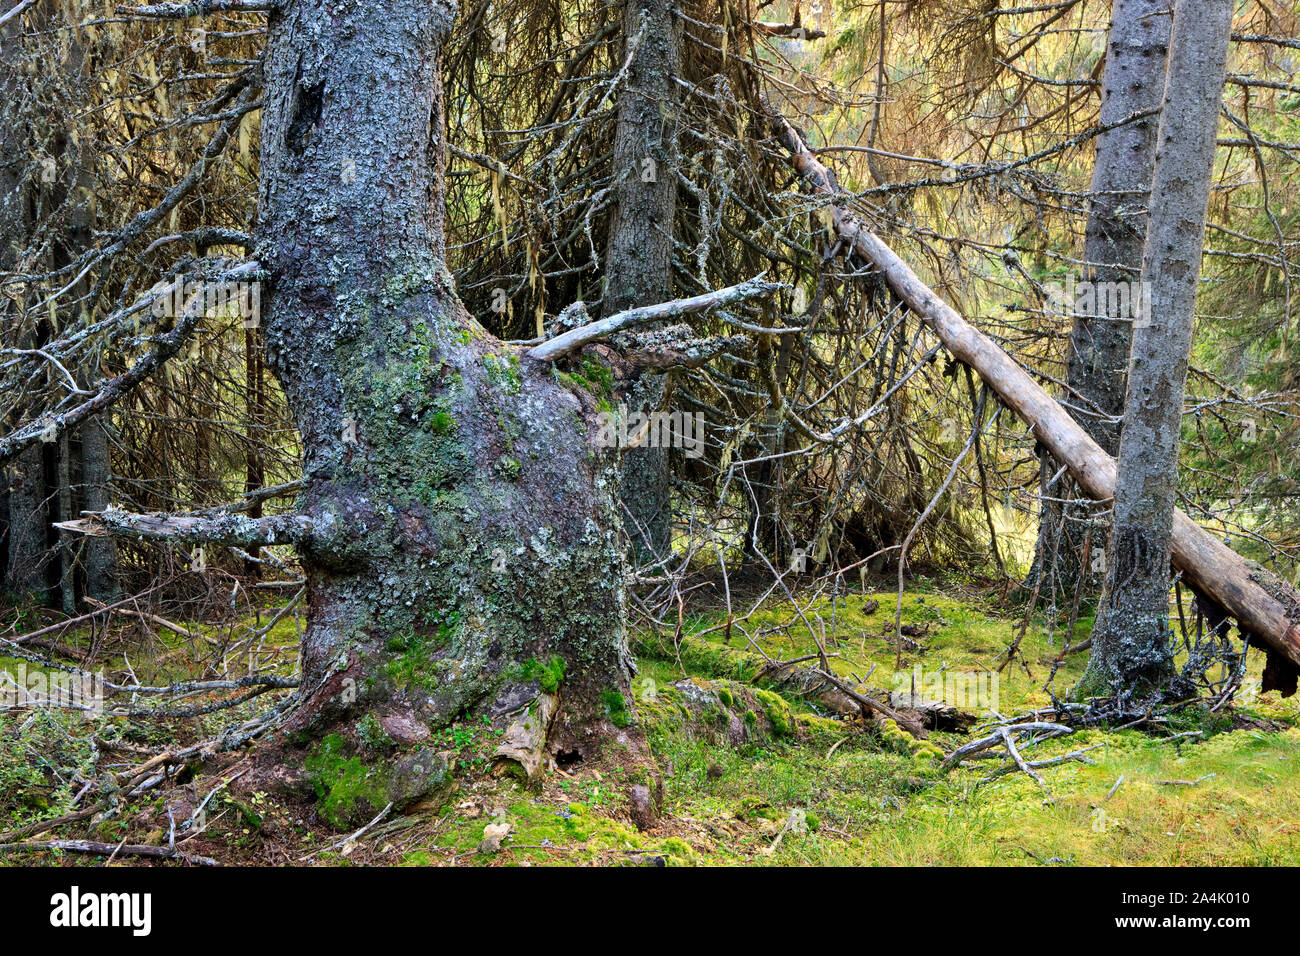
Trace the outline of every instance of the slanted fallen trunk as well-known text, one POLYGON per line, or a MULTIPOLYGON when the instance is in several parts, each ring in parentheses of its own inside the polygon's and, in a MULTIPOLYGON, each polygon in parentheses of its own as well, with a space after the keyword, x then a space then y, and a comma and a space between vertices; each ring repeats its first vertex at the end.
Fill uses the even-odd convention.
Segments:
MULTIPOLYGON (((935 333, 951 354, 974 369, 1008 406, 1029 424, 1037 440, 1068 468, 1085 493, 1098 502, 1113 498, 1117 478, 1117 464, 1031 376, 1013 359, 942 300, 895 253, 858 218, 834 205, 828 207, 838 234, 863 259, 872 263, 894 291, 935 333)), ((1270 648, 1270 666, 1281 666, 1278 656, 1285 658, 1293 668, 1300 667, 1300 593, 1263 569, 1250 567, 1247 561, 1178 510, 1174 517, 1172 560, 1193 588, 1214 600, 1236 619, 1240 628, 1270 648)), ((799 133, 778 114, 769 115, 781 144, 790 152, 792 165, 816 192, 830 196, 840 193, 830 172, 811 154, 799 133)))

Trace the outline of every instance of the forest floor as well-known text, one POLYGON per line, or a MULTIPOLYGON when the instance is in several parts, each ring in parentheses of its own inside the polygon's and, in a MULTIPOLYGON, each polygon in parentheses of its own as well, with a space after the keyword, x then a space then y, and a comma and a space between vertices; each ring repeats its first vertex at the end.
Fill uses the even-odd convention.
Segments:
MULTIPOLYGON (((657 825, 643 833, 632 826, 624 782, 630 773, 612 753, 593 763, 548 769, 536 790, 489 771, 495 731, 472 721, 444 731, 438 746, 455 752, 459 792, 436 814, 382 819, 357 840, 320 818, 313 803, 289 804, 265 794, 218 793, 209 804, 206 829, 183 843, 184 850, 226 863, 356 865, 738 865, 1275 865, 1300 863, 1300 701, 1257 692, 1262 657, 1252 653, 1242 701, 1230 715, 1183 710, 1155 732, 1084 730, 1036 745, 1025 756, 1032 761, 1083 749, 1087 762, 1071 761, 1042 770, 1042 786, 1020 771, 989 778, 1006 760, 970 761, 945 772, 940 757, 973 738, 971 733, 931 732, 924 742, 860 723, 826 719, 796 697, 761 696, 764 721, 747 712, 739 691, 753 660, 738 626, 724 647, 725 613, 705 608, 684 618, 680 635, 640 641, 632 727, 641 729, 663 774, 664 801, 657 825), (727 741, 728 706, 756 733, 738 747, 727 741), (510 825, 498 852, 479 852, 486 825, 510 825), (703 712, 685 705, 703 694, 718 705, 703 712)), ((1042 687, 1063 644, 1032 622, 1014 664, 995 670, 1020 628, 1020 615, 1001 610, 978 588, 923 582, 904 596, 902 621, 913 635, 900 656, 893 639, 895 596, 891 591, 852 595, 835 603, 814 604, 804 615, 823 637, 833 668, 853 684, 939 697, 979 716, 1019 714, 1051 703, 1042 687)), ((117 741, 125 752, 209 733, 232 718, 166 721, 116 737, 110 718, 83 722, 15 712, 0 716, 0 826, 12 828, 66 811, 74 787, 73 772, 88 761, 90 736, 117 741)), ((744 627, 767 656, 788 660, 818 653, 810 631, 782 605, 749 616, 744 627)), ((167 816, 163 797, 149 797, 90 834, 104 842, 163 843, 167 816)), ((91 864, 103 857, 53 851, 21 852, 21 863, 91 864)), ((294 625, 288 619, 273 631, 263 652, 293 660, 294 625)), ((1063 697, 1086 663, 1086 652, 1068 656, 1056 675, 1056 692, 1063 697)), ((86 838, 85 824, 43 834, 39 840, 86 838)), ((206 793, 215 781, 197 778, 193 784, 206 793)))

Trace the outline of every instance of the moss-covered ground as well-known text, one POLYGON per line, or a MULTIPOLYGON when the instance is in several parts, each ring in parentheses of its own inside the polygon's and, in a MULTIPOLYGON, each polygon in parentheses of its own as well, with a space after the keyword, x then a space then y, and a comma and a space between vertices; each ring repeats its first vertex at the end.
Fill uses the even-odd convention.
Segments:
MULTIPOLYGON (((658 825, 642 833, 631 823, 627 784, 645 778, 616 743, 596 762, 549 768, 536 789, 488 771, 494 731, 472 721, 442 733, 437 746, 454 751, 460 790, 439 812, 387 819, 352 844, 310 800, 290 806, 268 796, 216 797, 209 806, 209 829, 189 843, 191 849, 229 862, 422 865, 881 865, 902 864, 1121 865, 1300 864, 1300 705, 1257 690, 1262 661, 1252 654, 1244 697, 1231 716, 1186 712, 1159 733, 1084 731, 1039 745, 1026 754, 1033 760, 1086 748, 1091 763, 1071 762, 1043 770, 1046 789, 1019 772, 988 779, 1004 760, 974 761, 944 773, 938 757, 970 739, 969 734, 933 733, 921 743, 900 732, 818 715, 807 701, 736 684, 753 655, 789 660, 818 652, 811 632, 788 606, 773 605, 733 624, 728 647, 723 642, 725 616, 713 610, 688 618, 676 646, 671 635, 642 635, 629 727, 643 732, 663 777, 663 803, 658 825), (702 718, 676 684, 690 678, 717 698, 702 718), (731 712, 754 731, 737 747, 720 730, 731 712), (499 852, 479 852, 486 826, 509 824, 499 852)), ((986 719, 992 708, 1008 716, 1050 703, 1043 684, 1064 642, 1033 622, 1021 642, 1022 660, 996 671, 1020 626, 1020 614, 1003 612, 976 594, 931 588, 905 593, 902 619, 912 633, 900 656, 893 638, 893 593, 852 595, 830 603, 804 608, 804 615, 824 642, 833 668, 853 684, 910 691, 963 697, 954 702, 986 719)), ((61 812, 79 785, 68 769, 87 763, 89 734, 114 737, 113 721, 71 722, 11 714, 0 716, 0 807, 7 827, 61 812)), ((152 746, 171 735, 196 737, 211 730, 209 723, 162 723, 133 742, 152 746)), ((104 825, 102 838, 162 839, 130 818, 104 825)), ((1087 654, 1070 655, 1057 673, 1055 688, 1062 695, 1081 671, 1087 654)), ((291 647, 297 633, 289 618, 266 647, 291 647)), ((24 863, 60 859, 47 854, 24 854, 24 863)))

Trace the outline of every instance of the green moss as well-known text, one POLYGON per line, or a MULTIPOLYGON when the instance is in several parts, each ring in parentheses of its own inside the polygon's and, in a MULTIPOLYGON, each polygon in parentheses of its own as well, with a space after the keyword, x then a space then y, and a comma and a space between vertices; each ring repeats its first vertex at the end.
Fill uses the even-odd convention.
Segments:
POLYGON ((774 736, 788 736, 793 734, 795 729, 795 722, 792 710, 788 702, 782 697, 774 692, 756 688, 753 692, 756 699, 762 706, 765 715, 772 725, 774 736))
POLYGON ((440 410, 434 413, 430 423, 434 432, 441 435, 445 435, 454 430, 455 426, 454 420, 448 412, 440 410))
POLYGON ((339 734, 332 734, 324 739, 316 750, 306 759, 305 766, 317 796, 319 813, 337 827, 344 827, 357 809, 377 810, 385 805, 385 777, 375 768, 367 767, 358 756, 347 756, 348 744, 339 734))
POLYGON ((914 748, 915 740, 911 735, 898 726, 899 725, 890 718, 879 725, 880 736, 886 750, 901 754, 910 754, 914 748))
POLYGON ((592 390, 594 393, 607 396, 611 394, 613 383, 612 371, 607 367, 589 356, 584 356, 581 367, 581 375, 588 382, 595 386, 592 390))
POLYGON ((549 694, 556 693, 564 677, 566 666, 564 659, 557 655, 553 655, 543 663, 533 656, 527 659, 511 673, 516 679, 537 682, 541 690, 549 694))
POLYGON ((723 681, 719 681, 716 688, 720 701, 728 708, 733 708, 735 705, 735 698, 730 688, 727 683, 723 681))
POLYGON ((800 730, 808 734, 820 736, 829 735, 843 735, 846 729, 846 725, 836 720, 809 713, 797 713, 795 717, 796 724, 800 730))
POLYGON ((751 681, 762 669, 766 663, 761 656, 684 635, 675 647, 669 639, 650 633, 643 633, 638 636, 636 647, 638 656, 645 656, 661 660, 678 661, 687 671, 709 677, 728 678, 743 682, 751 681))
POLYGON ((609 689, 602 692, 601 697, 602 702, 605 706, 607 716, 616 727, 626 727, 631 721, 631 716, 628 710, 626 700, 622 692, 616 689, 609 689))
POLYGON ((436 656, 436 652, 451 645, 458 626, 458 615, 453 611, 430 633, 418 634, 411 628, 388 639, 387 646, 390 651, 402 651, 399 655, 384 664, 384 673, 399 689, 413 685, 429 687, 437 685, 440 681, 443 666, 436 656))
POLYGON ((571 389, 581 389, 589 392, 598 398, 598 403, 602 410, 612 410, 608 400, 612 396, 613 380, 612 370, 589 356, 584 356, 581 365, 569 372, 554 371, 555 378, 571 389))

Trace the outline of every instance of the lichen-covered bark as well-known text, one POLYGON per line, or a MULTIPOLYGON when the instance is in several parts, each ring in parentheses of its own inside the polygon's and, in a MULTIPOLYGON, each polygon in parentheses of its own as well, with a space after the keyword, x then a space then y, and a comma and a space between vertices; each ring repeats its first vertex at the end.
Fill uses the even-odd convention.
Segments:
MULTIPOLYGON (((1085 261, 1090 264, 1087 279, 1095 283, 1135 282, 1140 278, 1158 117, 1153 116, 1109 130, 1097 137, 1085 238, 1085 261)), ((1111 125, 1161 106, 1170 30, 1167 0, 1114 0, 1102 79, 1100 124, 1111 125)), ((1110 456, 1118 455, 1120 430, 1118 419, 1123 413, 1132 323, 1131 316, 1114 314, 1114 308, 1091 314, 1085 309, 1073 309, 1067 356, 1067 385, 1086 405, 1095 406, 1095 414, 1075 415, 1081 426, 1110 456)), ((1087 509, 1060 505, 1059 499, 1078 496, 1072 481, 1066 476, 1056 487, 1045 487, 1039 529, 1041 545, 1035 554, 1055 555, 1055 588, 1071 594, 1080 578, 1091 571, 1080 566, 1086 533, 1087 509), (1059 530, 1064 540, 1053 540, 1059 530)), ((1049 458, 1043 470, 1045 484, 1059 471, 1060 465, 1049 458)), ((1093 534, 1092 549, 1102 549, 1104 529, 1093 534)))
MULTIPOLYGON (((676 110, 681 38, 681 26, 669 0, 626 0, 623 11, 624 53, 632 55, 624 85, 620 92, 612 167, 618 183, 605 260, 604 314, 609 315, 629 308, 667 301, 672 298, 672 234, 676 203, 676 110)), ((670 522, 668 461, 663 448, 639 447, 626 452, 622 474, 622 500, 635 555, 642 559, 666 552, 670 545, 670 522)), ((666 397, 666 376, 647 372, 630 387, 626 399, 629 410, 661 411, 666 397)))
POLYGON ((1081 687, 1095 692, 1099 687, 1140 693, 1163 688, 1174 674, 1169 621, 1170 559, 1185 381, 1191 346, 1194 312, 1233 5, 1232 0, 1181 0, 1176 4, 1151 194, 1159 199, 1150 209, 1142 274, 1152 293, 1150 324, 1134 327, 1105 586, 1094 629, 1092 656, 1081 687))
MULTIPOLYGON (((1089 264, 1089 279, 1095 283, 1130 282, 1140 279, 1159 117, 1151 116, 1102 133, 1097 139, 1085 237, 1085 259, 1089 264)), ((1100 124, 1108 125, 1161 107, 1170 33, 1169 0, 1114 0, 1103 73, 1100 124)), ((1133 317, 1100 311, 1097 315, 1079 314, 1073 318, 1070 335, 1067 382, 1105 416, 1122 417, 1133 317)), ((1111 456, 1118 455, 1120 423, 1085 415, 1079 423, 1111 456)))
MULTIPOLYGON (((589 448, 594 411, 555 381, 548 366, 519 356, 485 332, 461 306, 442 258, 444 134, 438 57, 455 9, 447 1, 325 5, 297 0, 269 18, 258 255, 269 271, 265 330, 268 365, 279 378, 303 439, 305 487, 298 504, 315 529, 300 546, 310 594, 302 655, 304 702, 290 728, 314 737, 329 730, 355 742, 365 724, 396 747, 418 750, 432 730, 470 712, 502 717, 530 703, 544 684, 561 699, 551 730, 552 745, 587 753, 610 727, 609 712, 625 713, 628 660, 625 643, 623 578, 612 497, 615 465, 589 448)), ((413 800, 422 789, 411 768, 424 768, 430 788, 441 784, 432 760, 388 760, 405 775, 388 792, 413 800)))

